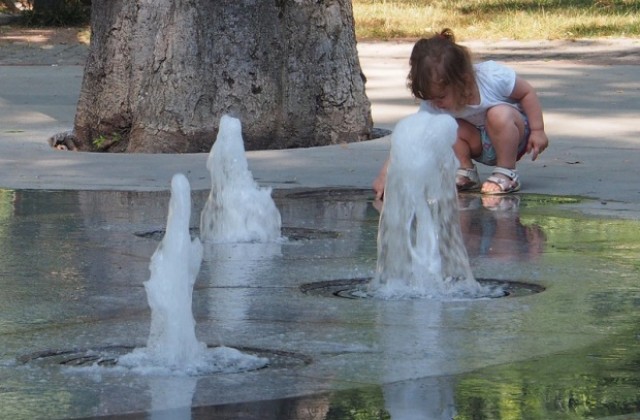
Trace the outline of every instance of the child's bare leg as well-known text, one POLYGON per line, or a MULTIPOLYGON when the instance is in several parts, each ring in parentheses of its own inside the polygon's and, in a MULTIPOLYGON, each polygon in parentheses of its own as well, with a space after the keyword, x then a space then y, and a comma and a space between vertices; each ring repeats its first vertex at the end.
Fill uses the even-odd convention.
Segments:
POLYGON ((454 152, 460 163, 460 167, 468 169, 474 167, 472 157, 481 155, 482 147, 480 133, 478 129, 467 121, 458 119, 457 122, 458 123, 457 138, 453 146, 454 152))
POLYGON ((479 130, 469 123, 463 120, 458 120, 458 126, 457 137, 453 147, 454 153, 459 161, 460 167, 456 174, 456 185, 459 191, 469 191, 477 189, 480 185, 476 169, 471 158, 480 154, 482 145, 479 130))
MULTIPOLYGON (((496 166, 508 169, 515 170, 520 140, 524 134, 525 129, 524 125, 524 121, 519 111, 512 107, 507 105, 498 105, 488 110, 487 117, 486 130, 496 154, 496 166)), ((492 182, 485 182, 482 187, 482 192, 495 192, 500 190, 500 186, 492 182)), ((497 176, 509 181, 506 175, 500 174, 493 174, 497 176)))

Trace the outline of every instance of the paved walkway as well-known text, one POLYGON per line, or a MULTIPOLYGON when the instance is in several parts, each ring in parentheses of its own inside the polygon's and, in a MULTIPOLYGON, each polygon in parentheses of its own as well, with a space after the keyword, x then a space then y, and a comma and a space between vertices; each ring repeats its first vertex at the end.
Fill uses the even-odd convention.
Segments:
MULTIPOLYGON (((596 199, 592 207, 596 211, 637 218, 640 214, 640 191, 638 162, 640 158, 640 74, 637 60, 640 43, 631 39, 618 42, 549 43, 545 42, 516 43, 470 44, 479 57, 505 61, 536 86, 544 106, 547 132, 552 145, 535 163, 526 158, 518 165, 524 183, 522 193, 587 196, 596 199)), ((210 181, 205 166, 206 154, 168 155, 127 155, 62 152, 51 149, 46 142, 47 136, 72 128, 83 69, 78 65, 17 65, 0 59, 0 188, 60 189, 149 190, 168 189, 171 176, 177 172, 186 173, 194 189, 209 189, 210 181)), ((365 188, 370 186, 389 150, 389 137, 356 144, 292 150, 248 152, 250 167, 257 181, 275 188, 339 186, 365 188)), ((359 51, 362 67, 368 79, 367 90, 376 127, 392 129, 397 121, 417 109, 405 86, 407 60, 412 43, 359 43, 359 51)), ((480 167, 482 177, 488 175, 488 168, 480 167)))
MULTIPOLYGON (((11 272, 1 278, 3 314, 8 316, 1 348, 0 372, 8 399, 2 410, 26 419, 32 412, 57 418, 130 413, 189 415, 190 411, 233 418, 254 414, 321 412, 334 399, 323 392, 368 387, 376 401, 395 418, 407 418, 417 412, 432 419, 465 407, 453 398, 489 371, 488 385, 510 380, 506 367, 527 373, 539 366, 566 366, 563 383, 554 389, 545 369, 528 377, 540 392, 562 392, 583 385, 579 378, 622 378, 621 390, 635 378, 630 360, 618 357, 622 350, 635 346, 634 311, 600 310, 602 306, 633 308, 635 274, 633 265, 610 261, 589 247, 569 247, 539 255, 545 246, 541 228, 524 226, 514 214, 501 219, 512 236, 486 223, 466 212, 467 229, 472 225, 474 272, 480 278, 512 278, 546 286, 546 292, 532 300, 482 299, 470 304, 459 302, 424 304, 417 299, 384 303, 341 299, 334 302, 299 293, 300 283, 367 276, 371 272, 372 226, 365 206, 336 202, 321 210, 313 201, 300 208, 301 198, 290 200, 289 227, 316 227, 325 232, 349 232, 339 238, 286 244, 239 244, 207 248, 194 313, 198 322, 198 339, 208 343, 278 350, 311 357, 309 366, 270 369, 227 377, 147 377, 93 372, 72 377, 55 369, 19 369, 7 359, 48 349, 93 348, 107 344, 137 345, 149 330, 141 282, 148 278, 148 258, 158 242, 131 236, 132 223, 143 232, 164 220, 166 206, 148 206, 144 198, 113 204, 109 210, 77 222, 81 210, 111 199, 105 194, 79 194, 78 205, 51 219, 57 225, 34 237, 5 228, 5 265, 11 272), (51 254, 61 231, 65 236, 65 250, 82 249, 82 256, 51 254), (592 362, 594 353, 608 358, 608 344, 615 343, 617 362, 606 366, 592 362), (34 271, 33 256, 41 259, 34 271), (302 216, 312 222, 297 224, 302 216), (467 378, 466 388, 457 385, 467 378)), ((545 107, 547 128, 553 146, 535 162, 525 161, 520 165, 525 193, 578 194, 598 198, 589 205, 597 212, 637 218, 640 214, 638 118, 640 79, 636 64, 627 62, 629 46, 577 44, 568 56, 565 45, 556 43, 497 43, 490 47, 479 45, 483 56, 505 59, 538 87, 545 107), (596 48, 620 52, 614 62, 596 60, 596 48)), ((83 67, 63 62, 8 65, 0 47, 0 188, 166 190, 174 172, 187 174, 194 188, 205 190, 211 186, 203 155, 95 154, 56 151, 46 144, 46 137, 72 127, 83 67)), ((341 186, 368 188, 388 153, 389 138, 341 146, 248 153, 251 169, 259 182, 276 188, 341 186)), ((390 128, 417 108, 404 86, 409 43, 362 44, 359 48, 376 126, 390 128)), ((616 240, 587 232, 580 238, 606 247, 616 240)), ((29 211, 17 221, 22 227, 41 216, 29 211)))

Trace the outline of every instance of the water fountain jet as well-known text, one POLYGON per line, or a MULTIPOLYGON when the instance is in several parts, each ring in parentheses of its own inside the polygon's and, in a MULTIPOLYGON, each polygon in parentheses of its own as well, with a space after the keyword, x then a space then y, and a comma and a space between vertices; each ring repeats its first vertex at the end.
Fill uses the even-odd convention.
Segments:
POLYGON ((195 333, 195 322, 192 311, 192 301, 193 287, 202 262, 203 248, 199 238, 191 239, 189 228, 191 209, 190 185, 186 177, 180 173, 172 177, 170 199, 166 232, 161 242, 152 256, 150 264, 150 279, 144 284, 152 314, 150 332, 146 347, 136 349, 132 352, 119 358, 119 365, 146 370, 167 370, 180 373, 197 374, 251 370, 263 367, 268 363, 267 359, 244 354, 232 348, 220 347, 209 350, 206 344, 197 340, 195 333))
POLYGON ((238 119, 225 115, 220 120, 219 133, 207 159, 207 168, 211 175, 211 192, 201 213, 200 236, 204 242, 270 242, 278 240, 281 235, 281 216, 271 197, 271 188, 261 188, 256 184, 248 167, 241 130, 241 124, 238 119))
POLYGON ((435 115, 427 112, 418 112, 400 121, 392 132, 390 159, 386 180, 384 201, 379 220, 377 265, 375 275, 369 287, 370 292, 383 298, 398 297, 473 297, 480 294, 482 287, 473 277, 460 229, 455 181, 455 170, 460 165, 451 148, 456 138, 457 124, 452 117, 442 114, 435 115))

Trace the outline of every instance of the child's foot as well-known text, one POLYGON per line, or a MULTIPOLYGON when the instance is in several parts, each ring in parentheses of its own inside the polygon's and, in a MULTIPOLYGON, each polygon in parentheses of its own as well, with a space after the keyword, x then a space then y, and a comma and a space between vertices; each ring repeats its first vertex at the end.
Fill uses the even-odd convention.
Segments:
POLYGON ((484 195, 481 200, 483 207, 490 211, 503 212, 508 212, 517 211, 519 207, 520 202, 520 198, 516 195, 506 196, 498 196, 494 195, 484 195))
POLYGON ((489 195, 498 195, 507 194, 519 191, 521 186, 517 172, 515 170, 499 167, 495 167, 490 178, 489 176, 482 186, 481 193, 489 195))
POLYGON ((475 165, 471 168, 461 168, 457 169, 456 174, 456 183, 457 191, 461 192, 468 191, 474 191, 479 189, 481 185, 478 173, 475 165))

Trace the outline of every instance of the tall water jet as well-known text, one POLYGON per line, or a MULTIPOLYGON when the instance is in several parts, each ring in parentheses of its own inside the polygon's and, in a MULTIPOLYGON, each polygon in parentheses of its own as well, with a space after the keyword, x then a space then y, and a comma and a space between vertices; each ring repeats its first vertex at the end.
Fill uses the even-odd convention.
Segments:
MULTIPOLYGON (((174 370, 191 370, 201 364, 206 350, 206 345, 196 339, 194 318, 192 312, 192 295, 194 283, 202 261, 203 250, 200 240, 196 238, 192 240, 189 231, 191 208, 190 186, 186 176, 177 173, 171 180, 171 194, 165 235, 152 256, 150 263, 150 278, 144 284, 152 314, 150 330, 146 348, 136 349, 137 353, 146 364, 167 367, 174 370)), ((119 361, 127 363, 128 359, 126 356, 119 361)))
POLYGON ((187 178, 181 174, 175 174, 171 182, 171 194, 165 235, 152 256, 150 263, 150 279, 144 283, 151 312, 151 325, 146 347, 136 349, 132 352, 119 358, 117 364, 145 371, 152 370, 168 371, 183 374, 194 374, 220 372, 235 372, 260 368, 269 363, 267 359, 244 354, 232 348, 220 347, 209 350, 206 344, 197 340, 195 333, 195 322, 192 310, 192 298, 193 290, 203 257, 203 248, 199 238, 191 239, 189 228, 191 213, 191 190, 187 178))
POLYGON ((205 242, 270 242, 279 239, 281 235, 281 216, 271 196, 271 188, 261 188, 256 184, 248 167, 241 130, 241 122, 237 119, 226 115, 221 118, 218 135, 207 159, 207 168, 211 175, 211 192, 201 214, 200 229, 200 237, 205 242))
POLYGON ((481 290, 480 284, 474 279, 469 263, 460 228, 455 181, 455 171, 459 164, 452 148, 456 138, 457 124, 452 117, 442 114, 435 115, 427 112, 418 112, 400 121, 392 132, 390 159, 387 175, 383 207, 380 215, 377 245, 378 249, 376 274, 369 287, 373 294, 383 297, 418 297, 473 296, 481 290))

